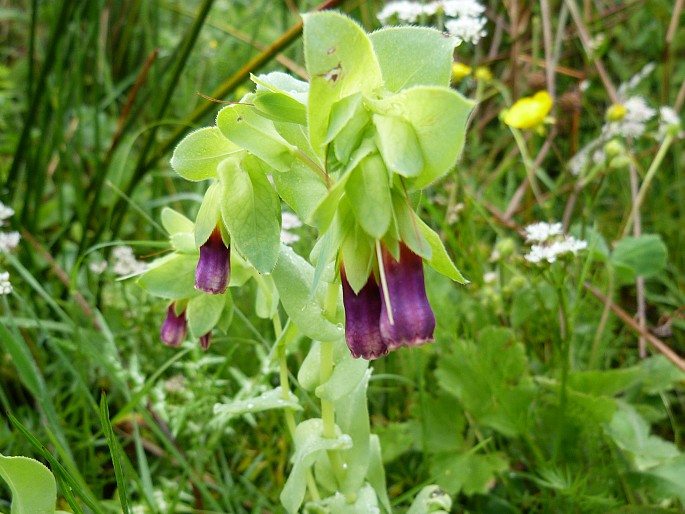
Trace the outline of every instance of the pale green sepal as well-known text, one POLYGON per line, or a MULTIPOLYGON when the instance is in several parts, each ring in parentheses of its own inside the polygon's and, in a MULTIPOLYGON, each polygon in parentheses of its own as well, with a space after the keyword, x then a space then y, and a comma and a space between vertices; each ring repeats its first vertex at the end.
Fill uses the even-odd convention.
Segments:
POLYGON ((22 456, 8 457, 0 454, 0 476, 8 485, 12 495, 11 514, 55 514, 55 505, 57 497, 56 482, 52 473, 45 465, 31 458, 22 456))
POLYGON ((333 153, 338 161, 343 164, 343 166, 347 164, 354 151, 363 143, 363 138, 366 137, 372 141, 374 132, 370 130, 371 124, 371 115, 364 109, 360 106, 357 112, 341 130, 333 141, 333 153))
POLYGON ((222 199, 222 186, 217 180, 210 185, 205 194, 201 205, 196 217, 194 229, 194 241, 197 248, 203 245, 209 238, 220 220, 220 203, 222 199))
MULTIPOLYGON (((343 337, 342 324, 333 323, 324 316, 324 301, 326 290, 325 284, 321 284, 310 301, 310 291, 314 273, 314 268, 305 260, 286 245, 281 245, 280 255, 271 276, 278 290, 283 307, 297 327, 304 335, 313 339, 329 341, 335 341, 343 337)), ((337 312, 341 313, 342 309, 339 305, 337 312)), ((339 287, 334 284, 327 287, 339 287)))
POLYGON ((174 151, 170 163, 173 169, 182 177, 191 181, 198 181, 216 177, 216 173, 218 164, 233 153, 241 151, 239 147, 222 135, 221 131, 216 127, 205 127, 190 133, 181 141, 174 151))
POLYGON ((298 371, 297 378, 299 385, 306 391, 314 391, 321 383, 320 369, 321 353, 321 343, 314 340, 298 371))
POLYGON ((281 386, 263 393, 256 397, 238 400, 228 403, 218 403, 213 406, 213 414, 217 417, 229 418, 235 416, 244 414, 260 412, 273 409, 290 408, 296 410, 302 410, 297 398, 294 394, 289 394, 287 400, 283 394, 281 386))
POLYGON ((281 215, 280 200, 266 176, 259 170, 252 169, 249 156, 241 161, 233 159, 223 161, 218 168, 222 187, 222 196, 220 204, 223 221, 230 234, 232 243, 243 256, 261 273, 267 273, 272 270, 278 257, 280 243, 281 215))
POLYGON ((322 278, 328 282, 333 282, 336 277, 336 272, 333 261, 341 243, 340 232, 338 229, 337 223, 333 223, 331 230, 326 231, 319 239, 310 253, 310 260, 315 266, 315 270, 309 298, 310 301, 318 288, 319 282, 322 278))
POLYGON ((216 120, 217 125, 225 137, 261 159, 277 170, 285 172, 289 169, 294 149, 276 130, 272 121, 260 116, 253 106, 240 104, 227 106, 220 111, 216 120))
POLYGON ((316 173, 302 162, 295 160, 291 169, 287 172, 274 172, 272 176, 279 195, 298 216, 301 220, 308 220, 316 208, 328 193, 328 190, 322 177, 316 173))
POLYGON ((451 511, 452 503, 450 496, 437 485, 430 485, 423 488, 416 497, 406 514, 447 514, 451 511))
POLYGON ((430 227, 417 217, 416 218, 420 232, 428 242, 431 249, 431 258, 425 260, 427 264, 438 272, 455 281, 461 284, 468 284, 469 282, 463 276, 452 261, 445 248, 438 234, 433 231, 430 227))
POLYGON ((347 434, 340 434, 338 427, 336 438, 327 438, 323 436, 323 421, 317 417, 303 421, 297 426, 294 437, 295 447, 295 453, 293 457, 293 467, 280 496, 281 502, 289 514, 296 514, 303 502, 306 488, 306 479, 307 473, 320 453, 329 450, 342 450, 349 449, 352 445, 352 440, 347 434))
POLYGON ((195 239, 192 231, 187 232, 182 232, 176 233, 170 236, 170 241, 172 245, 175 250, 181 253, 188 254, 195 254, 199 251, 195 244, 195 239))
POLYGON ((194 289, 195 281, 195 271, 200 255, 177 254, 157 260, 150 269, 140 276, 137 282, 145 289, 153 295, 173 300, 191 297, 200 293, 194 289))
POLYGON ((342 245, 342 261, 344 264, 347 280, 354 292, 358 294, 367 281, 372 271, 372 267, 375 260, 375 240, 369 237, 368 235, 358 224, 354 223, 347 233, 342 245))
POLYGON ((341 131, 362 108, 362 93, 357 93, 341 99, 332 105, 327 133, 324 143, 330 143, 341 131))
POLYGON ((348 17, 331 11, 325 11, 303 15, 304 23, 303 38, 306 67, 310 78, 310 87, 308 103, 308 123, 311 143, 314 149, 321 158, 325 155, 324 146, 328 131, 330 113, 333 104, 341 98, 360 92, 369 94, 381 87, 382 81, 380 69, 370 41, 363 29, 348 17))
POLYGON ((182 214, 168 207, 164 207, 161 213, 161 222, 168 234, 172 235, 181 232, 193 232, 193 222, 182 214))
POLYGON ((278 311, 279 300, 279 296, 272 279, 270 276, 265 276, 257 275, 259 287, 258 287, 255 300, 255 314, 262 319, 273 319, 278 311))
POLYGON ((385 88, 394 92, 420 85, 449 87, 451 79, 452 65, 454 48, 459 41, 455 38, 433 29, 421 27, 392 27, 379 30, 369 35, 380 65, 385 88))
POLYGON ((254 104, 261 115, 269 119, 276 121, 293 123, 302 125, 306 125, 306 106, 288 95, 280 93, 264 92, 256 95, 254 99, 254 104))
POLYGON ((186 318, 189 331, 193 339, 198 339, 209 332, 216 326, 220 319, 226 304, 225 294, 201 294, 189 300, 186 310, 186 318))
POLYGON ((359 167, 351 172, 350 177, 345 186, 345 191, 349 198, 352 209, 359 224, 369 235, 376 239, 381 239, 388 229, 392 216, 392 204, 388 171, 385 166, 383 160, 378 154, 371 154, 362 160, 359 167))
POLYGON ((418 217, 409 202, 408 198, 395 191, 392 199, 395 219, 399 233, 400 240, 414 253, 420 256, 426 261, 430 261, 432 257, 432 250, 430 245, 422 233, 417 219, 418 217))
POLYGON ((384 161, 389 169, 405 177, 416 177, 422 172, 424 164, 422 153, 416 134, 410 124, 399 116, 387 116, 375 114, 372 118, 377 131, 378 146, 384 161))

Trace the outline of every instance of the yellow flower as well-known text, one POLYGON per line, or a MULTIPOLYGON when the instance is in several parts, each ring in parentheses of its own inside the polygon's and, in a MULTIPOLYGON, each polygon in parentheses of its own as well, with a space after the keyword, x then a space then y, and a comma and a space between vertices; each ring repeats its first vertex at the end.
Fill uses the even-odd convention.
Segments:
POLYGON ((522 129, 532 129, 541 126, 544 122, 551 109, 553 102, 551 97, 548 92, 543 90, 538 92, 531 97, 525 97, 517 100, 504 116, 504 123, 512 127, 522 129))
POLYGON ((473 69, 469 66, 459 62, 453 62, 452 67, 452 81, 457 82, 470 75, 473 69))
POLYGON ((480 66, 476 68, 475 73, 474 73, 476 80, 481 81, 487 82, 492 80, 493 76, 491 72, 486 66, 480 66))
POLYGON ((613 104, 607 109, 606 114, 606 119, 612 122, 619 121, 625 117, 627 110, 625 106, 621 104, 613 104))

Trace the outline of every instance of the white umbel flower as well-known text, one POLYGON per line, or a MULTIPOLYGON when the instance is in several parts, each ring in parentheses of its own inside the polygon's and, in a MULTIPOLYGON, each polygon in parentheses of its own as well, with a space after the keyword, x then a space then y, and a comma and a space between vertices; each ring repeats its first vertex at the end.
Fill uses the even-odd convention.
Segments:
POLYGON ((528 226, 524 229, 529 243, 537 243, 532 245, 530 251, 524 258, 531 263, 554 263, 557 259, 566 254, 576 255, 578 252, 587 248, 587 242, 562 233, 562 223, 551 223, 539 222, 528 226))
POLYGON ((12 286, 10 282, 9 276, 9 272, 2 272, 0 275, 0 295, 9 295, 12 291, 12 286))
POLYGON ((555 236, 562 235, 562 223, 554 223, 538 222, 527 226, 524 230, 526 235, 526 242, 544 242, 555 236))
POLYGON ((487 35, 487 31, 484 30, 485 25, 487 20, 483 17, 479 17, 475 18, 471 17, 458 17, 460 18, 451 19, 445 22, 445 29, 452 35, 463 41, 470 43, 475 44, 483 37, 487 35))
POLYGON ((13 231, 15 232, 0 232, 0 252, 9 252, 15 248, 18 245, 21 238, 19 232, 13 231))
POLYGON ((143 272, 147 267, 145 263, 137 260, 131 247, 127 246, 120 246, 113 249, 111 259, 112 270, 116 275, 125 276, 143 272))
POLYGON ((421 3, 405 0, 403 1, 397 1, 386 4, 382 10, 376 15, 382 24, 386 24, 391 19, 395 16, 402 22, 411 23, 415 23, 423 13, 423 7, 421 3))
POLYGON ((11 208, 0 202, 0 226, 4 225, 3 224, 3 221, 9 218, 14 215, 15 211, 11 208))
POLYGON ((297 215, 286 211, 282 213, 282 218, 281 241, 285 244, 289 246, 300 240, 300 236, 289 231, 289 230, 301 227, 302 223, 297 215))

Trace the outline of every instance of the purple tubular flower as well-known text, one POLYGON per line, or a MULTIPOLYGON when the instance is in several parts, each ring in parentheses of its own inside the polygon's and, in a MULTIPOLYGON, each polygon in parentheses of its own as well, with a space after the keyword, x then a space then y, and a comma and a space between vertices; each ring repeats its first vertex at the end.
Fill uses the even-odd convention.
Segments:
POLYGON ((345 312, 345 336, 347 344, 354 358, 362 357, 367 360, 372 360, 388 354, 388 347, 381 335, 379 321, 381 310, 381 299, 378 286, 372 273, 367 282, 356 295, 347 280, 344 269, 341 265, 341 274, 343 293, 343 300, 345 312))
POLYGON ((432 342, 436 322, 435 317, 426 295, 424 280, 423 266, 421 257, 413 253, 407 246, 400 242, 400 258, 397 262, 387 250, 383 247, 383 262, 394 323, 391 324, 388 314, 384 295, 381 289, 381 303, 380 332, 389 349, 394 350, 402 346, 417 346, 427 342, 432 342))
POLYGON ((224 244, 219 228, 215 228, 209 238, 200 248, 200 256, 195 274, 195 288, 210 294, 221 294, 225 292, 229 281, 230 269, 230 248, 224 244))
POLYGON ((160 336, 165 345, 176 347, 180 346, 186 337, 187 331, 187 326, 185 314, 185 311, 181 312, 177 317, 174 311, 174 302, 169 306, 167 316, 161 328, 160 336))
POLYGON ((211 343, 211 329, 210 332, 208 332, 202 336, 200 337, 199 341, 201 346, 204 351, 208 350, 209 347, 211 343))

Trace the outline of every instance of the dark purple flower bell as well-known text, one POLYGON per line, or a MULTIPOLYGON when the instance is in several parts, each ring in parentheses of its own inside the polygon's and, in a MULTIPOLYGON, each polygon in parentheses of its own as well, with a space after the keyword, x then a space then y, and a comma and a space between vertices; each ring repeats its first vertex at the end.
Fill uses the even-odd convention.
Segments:
POLYGON ((367 282, 357 295, 355 294, 346 277, 344 267, 340 266, 345 314, 345 336, 347 344, 354 358, 362 357, 367 360, 375 359, 388 354, 388 347, 381 335, 379 323, 381 311, 381 298, 378 285, 372 273, 367 282))
POLYGON ((187 331, 187 324, 184 310, 177 317, 174 310, 174 302, 169 306, 166 319, 163 323, 160 333, 160 336, 165 345, 176 347, 180 346, 186 337, 187 331))
POLYGON ((221 294, 225 292, 229 281, 230 269, 230 248, 224 244, 219 228, 217 226, 214 230, 207 241, 200 248, 200 257, 196 268, 195 277, 195 288, 210 294, 221 294))
POLYGON ((199 341, 201 346, 204 351, 208 350, 209 347, 211 343, 211 329, 210 332, 208 332, 202 336, 200 337, 199 341))
POLYGON ((426 295, 423 268, 422 258, 411 251, 407 246, 400 242, 400 260, 396 261, 387 249, 383 248, 383 260, 388 292, 394 323, 390 322, 386 306, 386 300, 381 289, 381 302, 380 331, 384 340, 391 351, 403 346, 415 346, 434 341, 433 336, 436 323, 435 317, 426 295))

